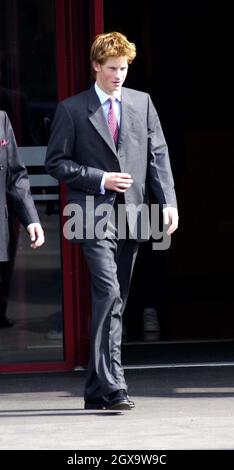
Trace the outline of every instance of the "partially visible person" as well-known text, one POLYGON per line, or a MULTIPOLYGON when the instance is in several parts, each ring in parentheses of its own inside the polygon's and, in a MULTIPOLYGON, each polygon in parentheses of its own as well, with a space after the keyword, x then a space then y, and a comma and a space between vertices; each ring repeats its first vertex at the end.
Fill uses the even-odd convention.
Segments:
POLYGON ((31 194, 29 180, 26 168, 20 160, 13 130, 6 112, 0 110, 0 223, 0 319, 0 328, 6 328, 14 325, 6 316, 7 302, 9 291, 12 268, 12 259, 14 254, 11 251, 9 217, 9 207, 15 214, 24 227, 27 229, 31 242, 31 247, 35 249, 41 246, 44 242, 44 233, 40 223, 36 208, 31 194))

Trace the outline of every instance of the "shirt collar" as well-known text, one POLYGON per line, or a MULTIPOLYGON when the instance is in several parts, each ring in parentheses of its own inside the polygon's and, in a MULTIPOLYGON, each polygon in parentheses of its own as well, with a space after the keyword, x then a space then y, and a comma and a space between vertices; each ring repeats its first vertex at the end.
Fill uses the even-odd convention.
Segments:
MULTIPOLYGON (((109 95, 100 88, 97 84, 97 82, 95 82, 94 87, 97 94, 102 105, 103 104, 109 99, 113 97, 109 95)), ((121 102, 121 92, 119 92, 115 94, 114 98, 121 102)))

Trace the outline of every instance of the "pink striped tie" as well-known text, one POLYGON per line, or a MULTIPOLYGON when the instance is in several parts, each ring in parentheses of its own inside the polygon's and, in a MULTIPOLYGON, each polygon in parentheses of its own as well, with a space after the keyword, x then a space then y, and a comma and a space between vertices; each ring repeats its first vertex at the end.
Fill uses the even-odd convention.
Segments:
POLYGON ((117 146, 118 141, 118 137, 119 133, 118 123, 113 107, 113 100, 114 99, 110 98, 109 99, 110 104, 107 118, 108 124, 109 127, 115 143, 117 146))

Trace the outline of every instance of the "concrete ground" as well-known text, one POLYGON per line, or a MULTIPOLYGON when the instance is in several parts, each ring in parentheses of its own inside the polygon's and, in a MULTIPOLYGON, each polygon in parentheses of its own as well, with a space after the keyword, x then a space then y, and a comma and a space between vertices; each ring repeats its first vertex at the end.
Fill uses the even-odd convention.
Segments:
POLYGON ((129 393, 136 403, 136 409, 129 411, 121 412, 97 411, 84 411, 82 394, 86 371, 78 371, 66 373, 2 374, 0 378, 0 449, 100 449, 147 449, 234 449, 234 366, 208 367, 158 368, 152 369, 126 370, 126 376, 129 387, 129 393))

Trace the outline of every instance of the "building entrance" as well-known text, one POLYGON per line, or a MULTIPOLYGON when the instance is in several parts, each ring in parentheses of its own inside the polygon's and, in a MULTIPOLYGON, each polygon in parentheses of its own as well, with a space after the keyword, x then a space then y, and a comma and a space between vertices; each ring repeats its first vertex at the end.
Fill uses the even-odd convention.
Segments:
POLYGON ((149 244, 142 244, 136 263, 129 300, 125 314, 126 342, 147 341, 165 342, 172 341, 186 342, 217 341, 234 342, 234 301, 232 285, 234 260, 233 243, 234 225, 232 203, 232 139, 234 123, 232 110, 233 102, 233 72, 230 67, 231 45, 233 41, 233 30, 230 24, 230 13, 224 8, 210 7, 210 2, 192 2, 188 5, 150 0, 137 4, 121 1, 115 4, 110 0, 104 0, 105 31, 117 30, 127 35, 130 40, 136 43, 138 52, 136 59, 129 69, 126 86, 150 93, 159 115, 169 148, 179 205, 180 219, 179 229, 172 238, 172 245, 167 252, 153 252, 149 244), (144 307, 153 307, 157 313, 148 324, 144 322, 144 307))

